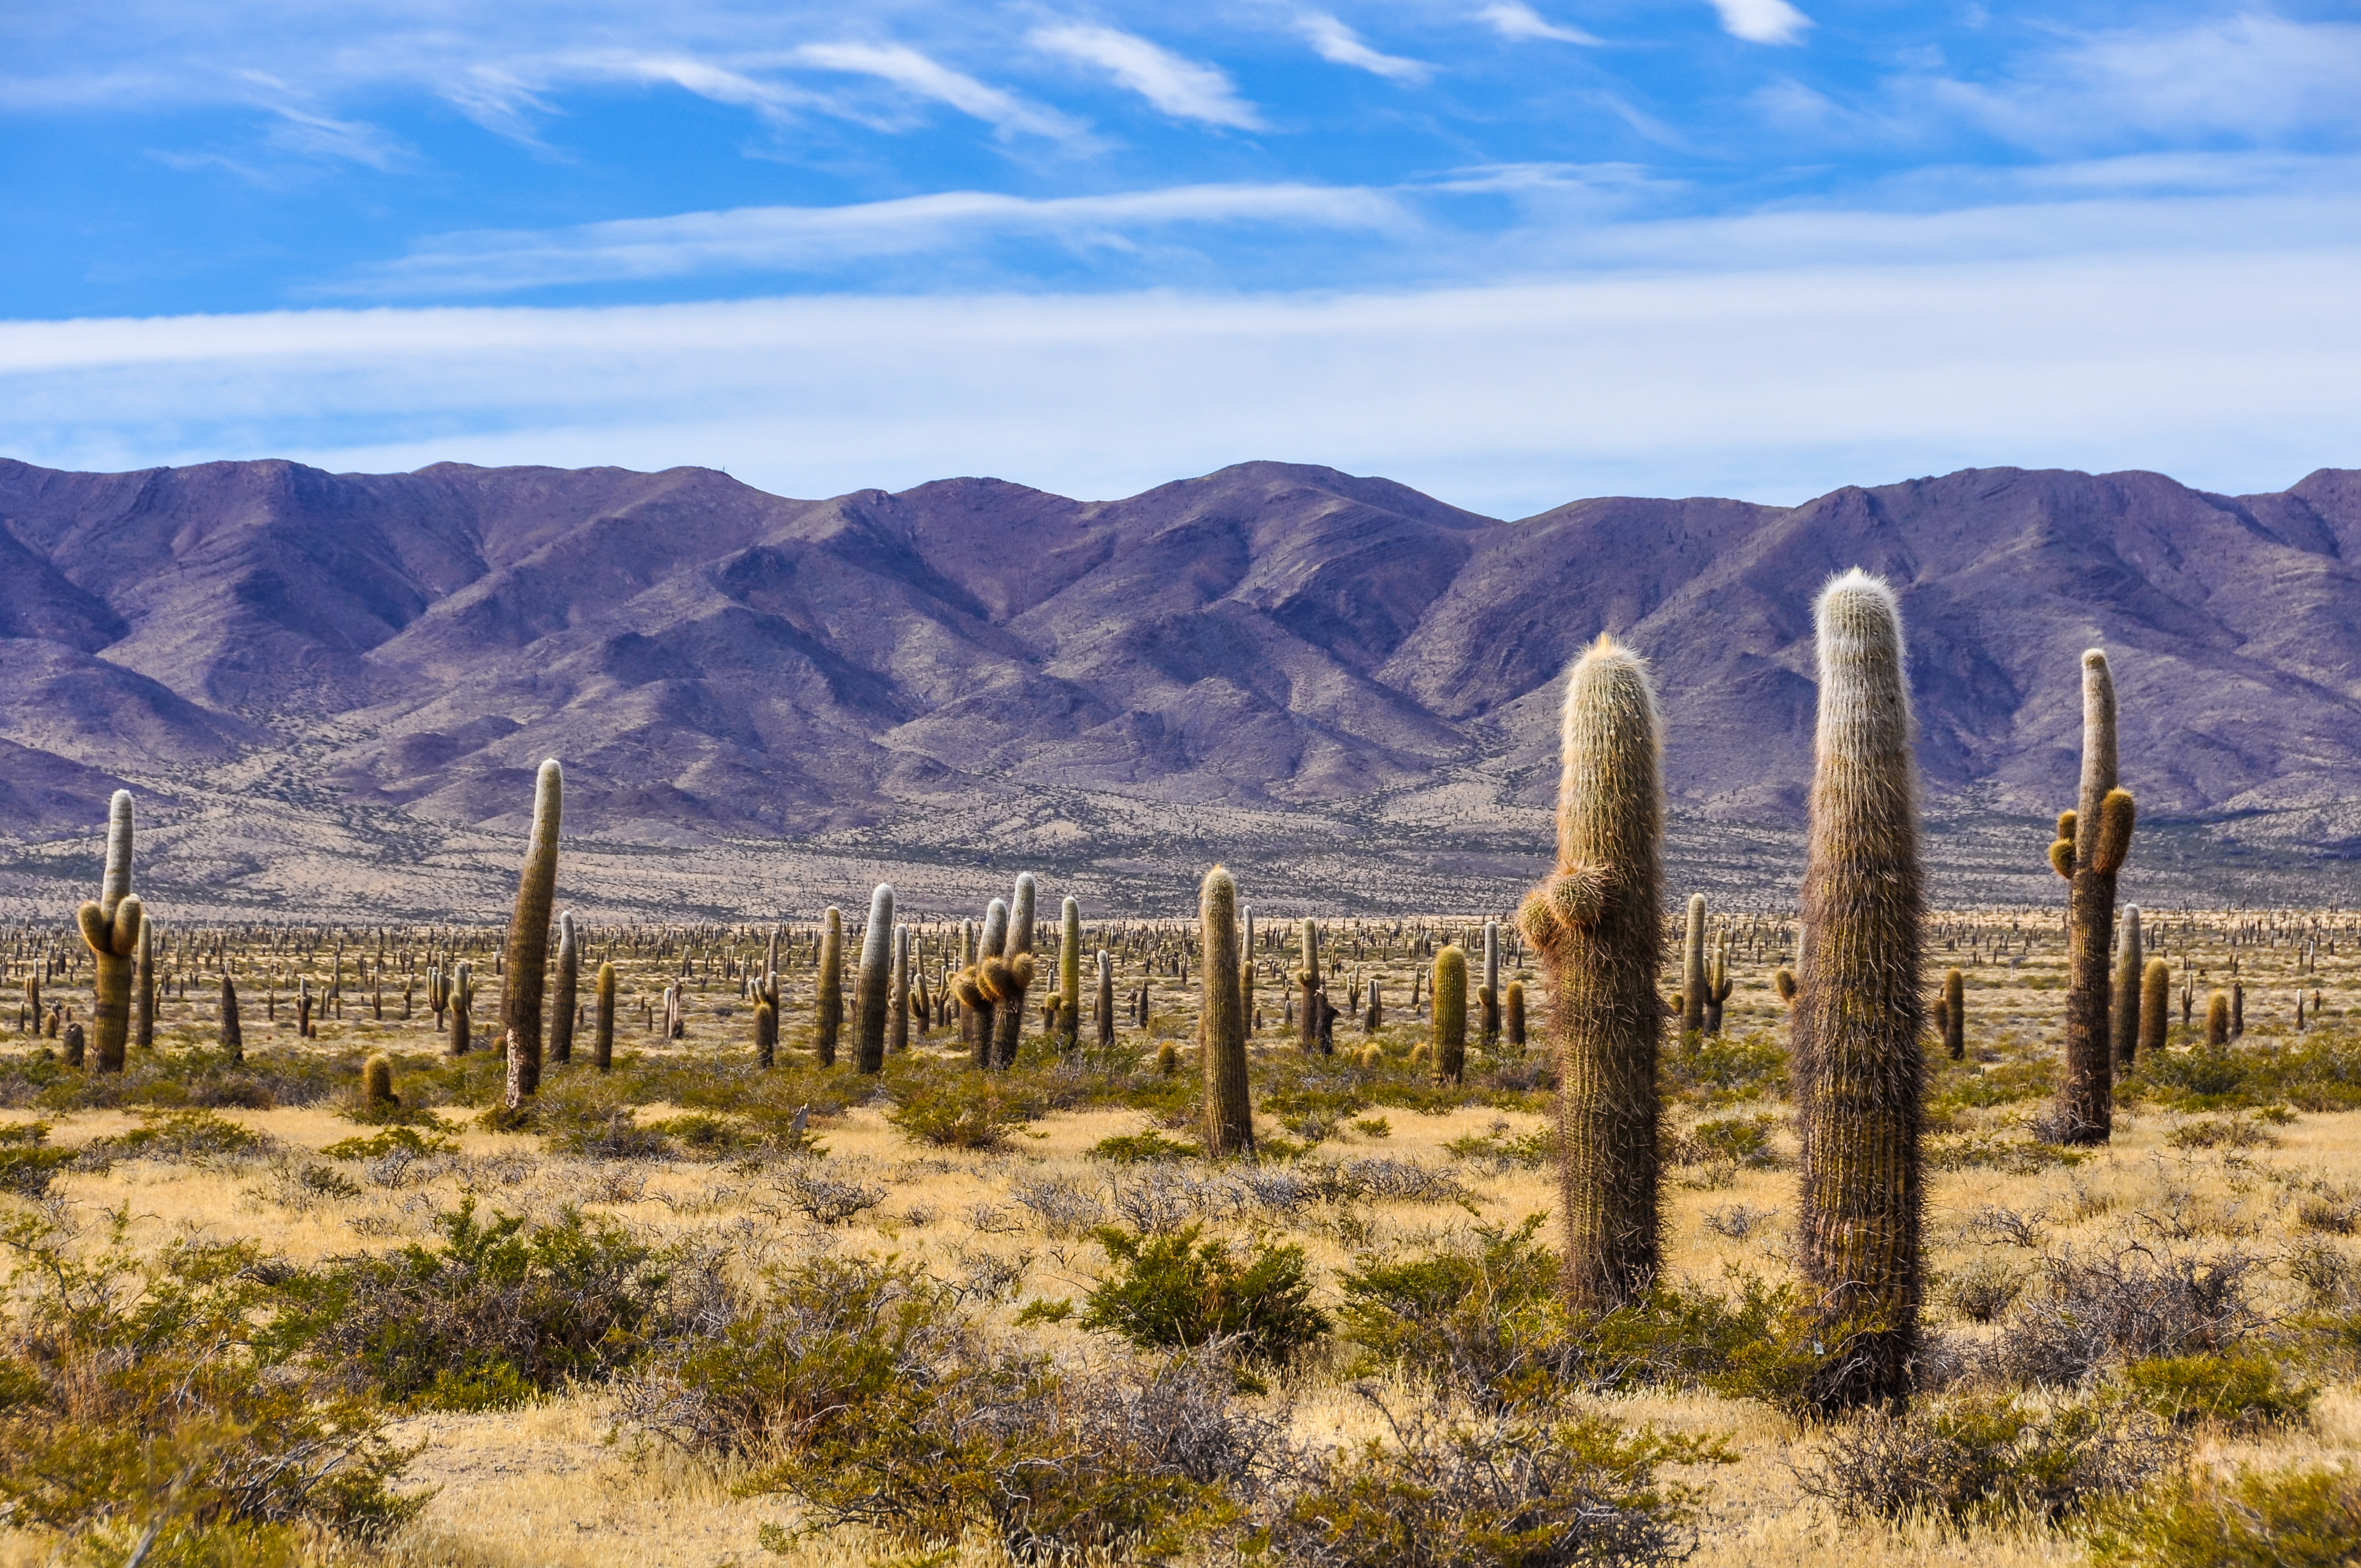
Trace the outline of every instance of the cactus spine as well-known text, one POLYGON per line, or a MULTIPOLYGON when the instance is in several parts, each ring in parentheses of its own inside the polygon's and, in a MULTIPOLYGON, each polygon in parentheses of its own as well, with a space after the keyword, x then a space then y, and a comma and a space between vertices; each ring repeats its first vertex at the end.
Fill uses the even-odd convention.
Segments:
POLYGON ((1059 966, 1060 989, 1059 1048, 1065 1053, 1078 1049, 1081 989, 1082 927, 1078 900, 1069 895, 1061 900, 1059 966))
POLYGON ((1961 1060, 1964 1057, 1964 979, 1961 970, 1952 968, 1946 970, 1941 1005, 1941 1022, 1944 1048, 1949 1059, 1961 1060))
POLYGON ((2060 817, 2058 839, 2051 848, 2052 865, 2069 879, 2069 982, 2059 1107, 2062 1140, 2072 1145, 2105 1142, 2111 1135, 2114 1040, 2108 1027, 2113 978, 2108 970, 2117 876, 2127 853, 2136 815, 2133 796, 2118 787, 2115 694, 2105 652, 2092 648, 2082 655, 2083 721, 2081 773, 2077 808, 2060 817))
POLYGON ((578 994, 580 950, 574 916, 569 910, 560 916, 555 984, 550 1010, 549 1058, 557 1063, 570 1063, 575 1034, 578 994))
POLYGON ((895 897, 893 886, 880 883, 873 890, 856 981, 854 1053, 855 1071, 865 1074, 882 1072, 885 1051, 885 1036, 892 974, 891 948, 895 897))
POLYGON ((2138 1055, 2152 1059, 2164 1050, 2169 1015, 2170 971, 2168 963, 2160 957, 2147 959, 2143 970, 2138 1055))
POLYGON ((595 1030, 594 1036, 594 1065, 598 1072, 605 1073, 611 1069, 617 995, 617 973, 611 962, 602 962, 597 978, 595 1030))
POLYGON ((2136 1061, 2143 1015, 2143 983, 2144 963, 2140 909, 2136 904, 2125 907, 2119 938, 2111 1024, 2114 1070, 2119 1075, 2131 1069, 2136 1061))
POLYGON ((1661 740, 1656 702, 1643 661, 1603 635, 1569 669, 1563 714, 1556 866, 1521 906, 1518 925, 1550 975, 1562 1082, 1558 1100, 1564 1290, 1577 1310, 1620 1308, 1647 1288, 1659 1268, 1659 1099, 1656 1079, 1664 1013, 1657 987, 1663 958, 1661 740))
POLYGON ((111 800, 106 859, 100 900, 81 905, 77 923, 93 959, 92 1070, 104 1073, 123 1071, 130 1027, 134 960, 144 915, 140 900, 129 891, 134 839, 132 797, 127 790, 117 790, 111 800))
POLYGON ((550 931, 555 887, 562 809, 562 771, 556 759, 546 759, 539 767, 531 831, 504 951, 503 985, 504 1046, 511 1060, 509 1109, 516 1110, 522 1098, 536 1094, 542 1071, 543 1015, 550 931))
POLYGON ((1707 900, 1701 893, 1692 895, 1687 903, 1682 990, 1679 998, 1683 1046, 1693 1047, 1703 1035, 1707 981, 1705 950, 1707 900))
POLYGON ((1923 1287, 1921 1230, 1924 1192, 1920 1146, 1925 1009, 1920 979, 1923 905, 1911 717, 1899 608, 1885 583, 1855 570, 1830 582, 1816 608, 1819 683, 1817 728, 1793 1024, 1795 1078, 1802 1144, 1798 1266, 1829 1342, 1806 1395, 1826 1410, 1899 1401, 1908 1396, 1923 1287))
POLYGON ((1204 1147, 1209 1157, 1252 1152, 1255 1145, 1248 1087, 1245 1026, 1238 975, 1240 962, 1235 884, 1230 873, 1217 864, 1205 877, 1201 889, 1202 1004, 1200 1029, 1205 1083, 1204 1147))
POLYGON ((1444 946, 1437 954, 1433 968, 1432 1063, 1433 1080, 1439 1083, 1458 1083, 1463 1080, 1466 1041, 1467 964, 1466 951, 1455 943, 1444 946))
POLYGON ((843 1014, 842 978, 842 916, 833 905, 826 910, 817 980, 813 1046, 817 1062, 823 1068, 834 1066, 843 1014))
POLYGON ((391 1062, 388 1057, 380 1053, 370 1057, 363 1065, 361 1085, 361 1104, 365 1111, 383 1111, 398 1106, 399 1101, 394 1091, 391 1062))

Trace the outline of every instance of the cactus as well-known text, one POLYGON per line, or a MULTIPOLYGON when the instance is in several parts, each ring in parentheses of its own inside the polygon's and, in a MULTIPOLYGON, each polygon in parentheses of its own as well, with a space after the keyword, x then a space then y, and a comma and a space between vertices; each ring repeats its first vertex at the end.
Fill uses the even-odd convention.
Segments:
POLYGON ((826 909, 816 989, 813 1047, 818 1064, 826 1069, 834 1066, 843 1014, 842 976, 842 916, 833 905, 826 909))
POLYGON ((893 886, 880 883, 874 889, 864 935, 855 990, 854 1067, 857 1072, 866 1074, 883 1071, 887 1018, 892 975, 892 938, 895 895, 893 886))
POLYGON ((576 1028, 578 991, 580 950, 574 916, 569 910, 560 916, 555 983, 550 1011, 549 1059, 558 1063, 570 1062, 576 1028))
POLYGON ((2144 963, 2140 910, 2136 905, 2126 905, 2122 916, 2111 1016, 2113 1069, 2119 1075, 2131 1070, 2136 1059, 2143 1013, 2143 985, 2144 963))
POLYGON ((1719 1036, 1722 1031, 1723 1010, 1734 988, 1734 981, 1730 972, 1730 934, 1726 927, 1719 935, 1708 963, 1704 983, 1703 1033, 1710 1036, 1719 1036))
POLYGON ((145 1050, 153 1048, 156 992, 156 978, 154 959, 154 922, 143 913, 138 927, 132 1004, 133 1010, 131 1042, 135 1048, 145 1050))
POLYGON ((400 1102, 394 1091, 391 1060, 380 1052, 373 1055, 364 1063, 361 1078, 361 1104, 364 1111, 384 1111, 398 1106, 400 1102))
POLYGON ((503 955, 503 1045, 511 1061, 508 1109, 518 1110, 523 1098, 537 1093, 543 1064, 543 1015, 550 931, 555 896, 562 810, 562 769, 555 759, 545 759, 538 770, 532 826, 503 955))
POLYGON ((1484 980, 1478 992, 1482 1040, 1487 1049, 1496 1047, 1501 1036, 1501 1005, 1499 926, 1497 920, 1487 918, 1483 931, 1484 980))
POLYGON ((971 944, 973 952, 968 965, 955 977, 953 984, 970 1031, 970 1042, 978 1069, 991 1069, 996 1008, 993 996, 983 986, 985 964, 1001 964, 1009 929, 1009 908, 1004 901, 995 898, 989 903, 980 940, 971 944))
POLYGON ((439 965, 429 964, 426 981, 426 994, 429 1006, 434 1016, 436 1033, 442 1032, 445 1025, 445 1014, 449 1006, 451 986, 449 977, 439 965))
POLYGON ((1242 925, 1240 973, 1241 1014, 1250 1038, 1257 1029, 1255 938, 1255 919, 1252 905, 1245 905, 1242 910, 1242 925))
POLYGON ((2051 863, 2070 883, 2068 926, 2069 981, 2059 1119, 2063 1141, 2073 1145, 2106 1142, 2111 1134, 2114 1042, 2109 1025, 2114 979, 2109 972, 2109 948, 2114 925, 2116 877, 2127 853, 2136 816, 2133 796, 2117 786, 2116 699, 2105 652, 2093 648, 2082 654, 2083 728, 2080 795, 2075 810, 2060 815, 2051 863))
POLYGON ((2242 979, 2234 979, 2230 988, 2230 1021, 2229 1038, 2234 1041, 2242 1038, 2244 1031, 2244 987, 2242 979))
POLYGON ((1783 1004, 1793 1005, 1797 991, 1797 983, 1795 976, 1792 969, 1783 966, 1775 970, 1773 977, 1773 989, 1783 1004))
POLYGON ((979 966, 979 986, 988 993, 994 1004, 990 1067, 1003 1071, 1014 1066, 1021 1040, 1025 1017, 1025 998, 1034 975, 1035 960, 1031 951, 1035 916, 1036 882, 1030 873, 1017 875, 1007 916, 1007 936, 1001 962, 987 961, 979 966))
POLYGON ((1060 1014, 1057 1032, 1060 1051, 1071 1053, 1079 1047, 1082 928, 1078 901, 1070 895, 1061 900, 1059 969, 1060 1014))
POLYGON ((2205 1045, 2210 1048, 2226 1048, 2231 1039, 2231 1006, 2228 993, 2216 988, 2209 996, 2205 1025, 2205 1045))
POLYGON ((297 999, 298 1028, 299 1038, 315 1038, 315 1025, 313 1020, 314 1000, 309 989, 308 977, 302 977, 299 981, 297 999))
POLYGON ((129 791, 120 789, 112 796, 106 857, 100 900, 81 905, 77 923, 93 959, 93 1071, 116 1074, 124 1069, 131 1020, 133 966, 144 914, 140 900, 129 891, 134 849, 133 804, 129 791))
POLYGON ((86 1038, 82 1025, 77 1021, 64 1025, 61 1043, 63 1060, 67 1066, 77 1069, 84 1067, 86 1059, 86 1038))
POLYGON ((1920 974, 1924 903, 1910 708, 1898 605, 1883 581, 1856 571, 1833 580, 1816 606, 1819 691, 1806 868, 1802 890, 1797 997, 1792 1013, 1795 1094, 1802 1144, 1798 1265, 1806 1293, 1822 1320, 1825 1356, 1807 1380, 1806 1398, 1825 1410, 1897 1402, 1908 1397, 1923 1288, 1921 1235, 1924 1186, 1920 1146, 1925 1011, 1920 974))
POLYGON ((471 1044, 474 990, 471 966, 468 960, 461 959, 454 967, 449 981, 448 996, 450 1011, 449 1037, 449 1054, 456 1058, 468 1053, 471 1044))
POLYGON ((1682 989, 1677 996, 1683 1047, 1694 1047, 1704 1032, 1707 982, 1705 948, 1707 901, 1703 894, 1694 894, 1687 902, 1682 989))
POLYGON ((1434 959, 1433 971, 1433 1070, 1435 1082, 1455 1084, 1463 1081, 1466 1039, 1467 965, 1466 951, 1455 943, 1445 946, 1434 959))
POLYGON ((906 926, 896 926, 894 934, 894 958, 889 983, 889 1009, 886 1043, 887 1054, 900 1055, 906 1052, 908 1047, 911 1007, 910 981, 911 934, 906 926))
POLYGON ((2170 973, 2169 965, 2161 957, 2147 959, 2143 972, 2138 1056, 2153 1059, 2164 1050, 2169 1014, 2170 973))
POLYGON ((1177 1047, 1168 1039, 1159 1047, 1156 1058, 1158 1075, 1169 1078, 1177 1076, 1180 1067, 1180 1057, 1177 1047))
POLYGON ((1299 992, 1300 1048, 1307 1055, 1315 1054, 1319 1048, 1320 1001, 1323 985, 1318 927, 1313 920, 1307 918, 1301 923, 1301 964, 1294 976, 1299 992))
POLYGON ((1370 1042, 1363 1047, 1357 1057, 1357 1066, 1365 1071, 1375 1070, 1382 1066, 1384 1058, 1382 1047, 1375 1042, 1370 1042))
POLYGON ((1230 874, 1218 864, 1206 874, 1201 889, 1200 935, 1202 949, 1200 1042, 1205 1077, 1204 1149, 1209 1157, 1252 1153, 1255 1146, 1248 1084, 1245 1022, 1238 975, 1240 960, 1235 884, 1230 874))
POLYGON ((1112 1047, 1115 1040, 1114 977, 1111 956, 1105 949, 1100 949, 1096 956, 1097 980, 1096 1030, 1097 1042, 1101 1048, 1112 1047))
POLYGON ((1373 976, 1367 983, 1366 1009, 1363 1019, 1365 1033, 1373 1035, 1383 1025, 1385 1016, 1380 982, 1373 976))
POLYGON ((1661 742, 1655 697, 1642 661, 1604 635, 1570 667, 1564 707, 1555 870, 1523 901, 1517 924, 1551 976, 1554 1027, 1562 1071, 1558 1106, 1564 1289, 1577 1310, 1607 1310, 1625 1305, 1649 1286, 1659 1267, 1659 1098, 1655 1078, 1665 1014, 1656 987, 1663 957, 1661 742))
POLYGON ((754 997, 753 1033, 758 1069, 767 1070, 774 1067, 778 1035, 778 981, 775 972, 770 972, 754 981, 752 989, 754 997))
POLYGON ((611 1071, 617 994, 617 974, 612 962, 602 962, 597 978, 596 988, 596 1020, 594 1035, 594 1066, 598 1072, 605 1073, 611 1071))
POLYGON ((1505 1025, 1507 1043, 1520 1052, 1524 1050, 1528 1042, 1525 994, 1522 982, 1512 981, 1508 984, 1505 1001, 1505 1025))
POLYGON ((221 980, 219 1042, 225 1056, 233 1064, 243 1061, 243 1038, 236 991, 231 976, 225 969, 221 980))
POLYGON ((1940 1010, 1941 1030, 1945 1051, 1950 1060, 1964 1059, 1964 979, 1961 970, 1952 968, 1946 970, 1940 1010))

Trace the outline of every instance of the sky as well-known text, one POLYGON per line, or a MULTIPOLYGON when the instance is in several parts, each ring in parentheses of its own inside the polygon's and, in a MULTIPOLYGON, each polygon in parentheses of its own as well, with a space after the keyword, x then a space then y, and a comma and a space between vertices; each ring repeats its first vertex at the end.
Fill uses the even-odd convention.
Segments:
POLYGON ((1974 466, 2148 468, 2228 493, 2284 488, 2318 466, 2361 466, 2361 5, 1901 4, 1886 0, 1202 0, 1188 7, 1113 3, 670 4, 29 0, 0 10, 0 456, 85 469, 268 456, 377 471, 438 462, 714 466, 775 492, 809 497, 983 473, 1095 499, 1262 457, 1382 474, 1498 517, 1600 494, 1721 494, 1774 502, 1974 466))

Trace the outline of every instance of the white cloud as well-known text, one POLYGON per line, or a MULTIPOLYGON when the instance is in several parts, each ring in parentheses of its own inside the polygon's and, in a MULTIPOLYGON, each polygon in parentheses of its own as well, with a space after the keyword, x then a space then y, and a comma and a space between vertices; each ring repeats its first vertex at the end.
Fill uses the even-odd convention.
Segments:
MULTIPOLYGON (((967 473, 997 475, 1074 496, 1115 496, 1249 457, 1280 457, 1387 475, 1494 515, 1521 515, 1583 494, 1725 494, 1772 501, 1979 464, 2157 469, 2218 491, 2272 489, 2350 454, 2360 423, 2361 242, 2227 255, 2162 249, 1918 265, 1710 266, 1763 236, 1727 229, 1692 237, 1697 269, 1466 288, 1246 297, 1167 292, 1083 297, 818 298, 650 307, 326 311, 148 320, 0 323, 0 451, 52 466, 119 467, 230 456, 291 455, 338 469, 406 467, 446 458, 491 463, 713 464, 779 493, 811 496, 967 473)), ((1822 256, 1850 250, 1868 219, 1819 231, 1822 256)), ((1962 255, 1958 232, 1927 254, 1962 255)))
POLYGON ((1809 17, 1785 0, 1711 0, 1728 33, 1747 41, 1769 45, 1799 44, 1804 31, 1813 25, 1809 17))
POLYGON ((1106 27, 1063 25, 1035 29, 1028 40, 1038 48, 1104 69, 1121 85, 1143 96, 1161 111, 1176 117, 1244 129, 1258 129, 1263 125, 1254 106, 1239 97, 1234 82, 1218 68, 1174 54, 1147 39, 1106 27))
POLYGON ((1321 57, 1332 62, 1356 68, 1392 80, 1412 84, 1422 83, 1432 76, 1434 68, 1425 62, 1385 54, 1366 44, 1350 27, 1333 16, 1323 13, 1307 13, 1297 18, 1297 26, 1321 57))
POLYGON ((847 42, 805 45, 793 52, 800 61, 821 69, 871 76, 941 103, 994 126, 1005 134, 1020 132, 1054 137, 1070 137, 1082 132, 1080 125, 1053 110, 1029 103, 948 67, 906 46, 847 42))
POLYGON ((1257 224, 1292 228, 1407 229, 1415 220, 1395 197, 1371 189, 1282 184, 1198 185, 1091 196, 1032 199, 984 192, 960 192, 828 208, 774 206, 608 222, 545 231, 496 231, 441 236, 398 260, 369 269, 354 283, 314 291, 324 294, 399 297, 483 293, 598 280, 634 280, 734 270, 815 271, 862 259, 943 249, 998 235, 1046 236, 1076 245, 1115 243, 1130 231, 1181 225, 1257 224))
POLYGON ((1602 40, 1583 29, 1551 23, 1523 0, 1494 0, 1477 14, 1504 38, 1513 40, 1543 39, 1584 45, 1598 45, 1602 40))

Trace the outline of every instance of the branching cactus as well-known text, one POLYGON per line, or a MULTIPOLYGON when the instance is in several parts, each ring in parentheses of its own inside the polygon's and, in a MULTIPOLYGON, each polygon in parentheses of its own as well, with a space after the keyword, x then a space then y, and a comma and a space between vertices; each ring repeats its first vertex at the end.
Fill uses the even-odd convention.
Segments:
POLYGON ((1823 1354, 1805 1390, 1813 1404, 1830 1410, 1903 1401, 1910 1392, 1922 1293, 1924 1001, 1921 980, 1924 898, 1910 708, 1899 607, 1885 582, 1855 571, 1833 580, 1817 604, 1818 713, 1793 1028, 1795 1095, 1802 1144, 1797 1266, 1820 1325, 1823 1354))
POLYGON ((753 992, 755 999, 753 1024, 754 1041, 758 1068, 766 1070, 774 1067, 778 1036, 779 1016, 778 1013, 779 989, 778 978, 775 972, 769 972, 754 981, 753 992))
POLYGON ((2082 655, 2083 730, 2080 795, 2076 809, 2061 815, 2050 855, 2052 867, 2069 881, 2068 953, 2069 981, 2059 1123, 2064 1141, 2074 1144, 2105 1143, 2111 1135, 2114 1041, 2110 1031, 2111 991, 2109 962, 2118 872, 2126 859, 2136 817, 2133 795, 2118 787, 2116 699, 2105 652, 2093 648, 2082 655))
POLYGON ((892 974, 892 945, 895 895, 892 885, 880 883, 873 890, 856 982, 855 1046, 855 1071, 866 1074, 883 1071, 892 974))
POLYGON ((454 967, 448 983, 448 998, 450 1013, 449 1034, 449 1052, 454 1057, 465 1056, 471 1049, 472 1009, 475 994, 472 970, 468 960, 461 959, 454 967))
POLYGON ((121 789, 112 796, 105 865, 100 899, 80 905, 78 926, 93 959, 93 1010, 90 1067, 98 1073, 119 1073, 124 1069, 131 1021, 134 967, 144 914, 140 900, 130 890, 134 839, 132 795, 121 789))
POLYGON ((1456 1084, 1464 1080, 1466 1040, 1467 965, 1466 951, 1455 943, 1445 946, 1435 957, 1433 971, 1432 1063, 1435 1082, 1456 1084))
POLYGON ((993 1002, 990 1066, 998 1071, 1014 1067, 1023 1034, 1026 995, 1035 973, 1035 959, 1031 950, 1035 920, 1036 882, 1030 872, 1017 875, 1007 916, 1006 937, 1002 961, 987 960, 979 966, 979 983, 993 1002))
POLYGON ((550 1011, 549 1059, 560 1063, 570 1062, 575 1034, 578 996, 580 949, 573 914, 569 911, 560 916, 556 976, 550 1011))
POLYGON ((1301 965, 1294 976, 1299 994, 1300 1047, 1306 1055, 1316 1054, 1319 1048, 1323 983, 1318 927, 1308 917, 1301 923, 1301 965))
POLYGON ((544 1005, 550 930, 555 897, 562 811, 562 771, 556 759, 547 759, 538 771, 532 828, 505 948, 503 980, 504 1045, 511 1060, 510 1110, 516 1110, 522 1098, 536 1094, 542 1071, 544 1005))
POLYGON ((972 1032, 971 1044, 978 1069, 991 1069, 996 1008, 992 992, 985 988, 984 976, 987 965, 1005 963, 1004 949, 1007 940, 1010 922, 1008 905, 995 898, 988 905, 985 921, 970 964, 954 978, 953 986, 972 1032))
POLYGON ((1703 1033, 1710 1036, 1718 1036, 1722 1033, 1723 1010, 1734 989, 1734 981, 1730 969, 1730 937, 1726 927, 1719 935, 1707 967, 1704 987, 1703 1033))
POLYGON ((598 1071, 605 1073, 611 1071, 616 1015, 618 977, 612 962, 602 962, 597 979, 596 1021, 594 1039, 594 1064, 598 1071))
POLYGON ((842 915, 833 905, 825 911, 823 935, 819 955, 815 1009, 813 1047, 818 1064, 824 1068, 834 1066, 844 1012, 842 987, 842 915))
POLYGON ((2140 908, 2136 905, 2125 906, 2120 924, 2111 1025, 2114 1070, 2119 1075, 2131 1070, 2137 1058, 2143 1013, 2143 988, 2144 960, 2140 908))
POLYGON ((1202 948, 1200 1042, 1205 1077, 1204 1148, 1209 1158, 1253 1152, 1255 1146, 1246 1062, 1246 1032, 1238 975, 1240 960, 1235 884, 1229 872, 1218 865, 1207 873, 1201 889, 1200 934, 1202 948))
POLYGON ((1562 1071, 1558 1103, 1564 1289, 1577 1310, 1609 1310, 1628 1304, 1653 1280, 1660 1264, 1658 1066, 1665 1014, 1656 984, 1663 959, 1661 740, 1656 702, 1643 661, 1603 635, 1569 670, 1563 714, 1556 866, 1519 910, 1519 927, 1551 977, 1553 1026, 1562 1071))

